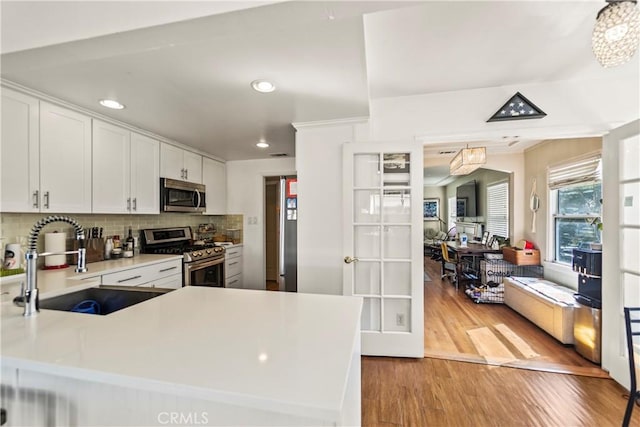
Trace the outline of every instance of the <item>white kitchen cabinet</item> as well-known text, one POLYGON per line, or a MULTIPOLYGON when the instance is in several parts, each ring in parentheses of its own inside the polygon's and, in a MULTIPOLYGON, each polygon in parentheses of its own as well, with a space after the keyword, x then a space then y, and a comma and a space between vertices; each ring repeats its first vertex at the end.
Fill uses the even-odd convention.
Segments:
POLYGON ((184 157, 185 179, 186 181, 198 183, 202 184, 202 156, 188 151, 184 151, 184 157))
POLYGON ((232 246, 226 248, 225 255, 225 287, 230 288, 243 288, 242 273, 242 246, 232 246))
POLYGON ((92 193, 92 187, 91 118, 64 108, 40 100, 40 212, 91 213, 92 193))
POLYGON ((175 274, 175 275, 164 277, 165 278, 156 279, 150 282, 139 285, 139 287, 167 288, 177 289, 182 287, 183 276, 180 274, 175 274))
POLYGON ((203 183, 206 188, 206 214, 215 215, 222 215, 226 214, 226 164, 203 156, 202 165, 202 169, 203 183))
POLYGON ((1 101, 0 176, 0 211, 5 212, 39 212, 39 100, 3 87, 1 101))
POLYGON ((187 151, 169 144, 163 143, 162 142, 160 152, 161 165, 160 169, 161 177, 197 183, 202 183, 202 156, 192 152, 187 151))
POLYGON ((98 120, 93 119, 93 167, 92 171, 93 181, 93 189, 92 204, 94 213, 128 213, 130 209, 130 131, 98 120))
POLYGON ((160 142, 151 138, 131 132, 131 183, 132 213, 141 214, 159 214, 159 184, 160 142))
POLYGON ((148 284, 150 286, 159 282, 166 285, 156 287, 181 287, 182 283, 182 259, 177 259, 160 263, 129 269, 123 270, 116 272, 102 275, 101 282, 102 285, 137 286, 148 284), (176 276, 180 276, 180 286, 175 286, 178 282, 176 276), (173 283, 174 286, 165 286, 169 283, 173 283))
POLYGON ((159 213, 159 142, 150 138, 98 120, 93 120, 93 213, 118 213, 151 214, 159 213))

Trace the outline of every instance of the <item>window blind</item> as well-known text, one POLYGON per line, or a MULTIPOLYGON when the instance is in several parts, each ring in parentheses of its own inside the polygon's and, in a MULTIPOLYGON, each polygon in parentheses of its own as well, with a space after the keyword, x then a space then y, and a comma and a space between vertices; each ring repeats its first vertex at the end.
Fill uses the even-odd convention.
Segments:
POLYGON ((554 190, 563 187, 580 183, 593 182, 601 180, 601 154, 597 153, 573 162, 566 164, 548 167, 548 179, 549 189, 554 190))
POLYGON ((452 197, 448 198, 448 229, 455 227, 456 223, 456 197, 452 197))
POLYGON ((486 230, 491 235, 497 235, 505 238, 509 236, 509 186, 507 181, 494 184, 487 185, 487 213, 486 230))

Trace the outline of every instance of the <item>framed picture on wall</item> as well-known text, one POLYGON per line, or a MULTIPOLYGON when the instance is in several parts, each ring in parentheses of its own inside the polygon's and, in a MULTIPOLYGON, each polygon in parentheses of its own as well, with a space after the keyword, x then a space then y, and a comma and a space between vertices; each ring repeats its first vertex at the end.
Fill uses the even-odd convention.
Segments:
POLYGON ((439 198, 430 198, 428 199, 424 199, 423 206, 423 212, 424 220, 439 220, 439 198))

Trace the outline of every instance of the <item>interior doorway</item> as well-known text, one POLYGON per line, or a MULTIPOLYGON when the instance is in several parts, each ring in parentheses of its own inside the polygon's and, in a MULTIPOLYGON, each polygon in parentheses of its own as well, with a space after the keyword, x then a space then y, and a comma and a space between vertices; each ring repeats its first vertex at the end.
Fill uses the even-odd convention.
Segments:
POLYGON ((265 177, 264 201, 265 209, 265 267, 266 289, 293 292, 297 292, 297 178, 294 174, 284 176, 273 176, 265 177))
POLYGON ((280 176, 274 176, 272 177, 265 177, 265 217, 264 221, 265 227, 265 241, 266 269, 265 273, 266 283, 266 290, 278 291, 279 287, 278 281, 279 277, 279 217, 279 188, 280 176))

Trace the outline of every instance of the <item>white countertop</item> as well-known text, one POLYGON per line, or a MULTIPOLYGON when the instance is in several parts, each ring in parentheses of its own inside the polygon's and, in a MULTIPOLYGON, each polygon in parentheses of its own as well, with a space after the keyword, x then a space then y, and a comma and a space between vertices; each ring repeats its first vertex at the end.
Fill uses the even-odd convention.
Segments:
MULTIPOLYGON (((140 254, 132 258, 123 258, 115 260, 108 260, 87 264, 87 273, 76 273, 74 270, 76 265, 72 265, 67 268, 49 270, 39 269, 37 276, 37 284, 39 289, 40 297, 49 297, 88 287, 94 286, 100 283, 100 276, 110 273, 178 259, 182 259, 182 255, 162 255, 140 254)), ((15 284, 18 282, 24 282, 25 278, 25 274, 10 276, 4 277, 0 284, 0 286, 15 284)))
POLYGON ((341 409, 356 337, 362 304, 361 298, 337 296, 197 287, 186 287, 105 316, 43 310, 35 317, 22 318, 22 309, 5 304, 2 310, 2 360, 4 365, 66 376, 152 390, 262 409, 267 409, 302 415, 335 416, 341 409))

